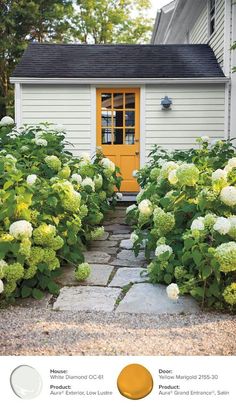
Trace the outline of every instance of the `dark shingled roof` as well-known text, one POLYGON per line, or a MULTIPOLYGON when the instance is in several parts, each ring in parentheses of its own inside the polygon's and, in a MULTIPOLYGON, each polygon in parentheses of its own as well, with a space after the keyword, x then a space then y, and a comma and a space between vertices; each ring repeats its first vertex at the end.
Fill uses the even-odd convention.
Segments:
POLYGON ((196 45, 128 45, 88 45, 74 44, 72 45, 31 43, 24 53, 20 62, 13 73, 12 77, 65 78, 196 78, 225 77, 211 48, 207 45, 198 44, 196 45))

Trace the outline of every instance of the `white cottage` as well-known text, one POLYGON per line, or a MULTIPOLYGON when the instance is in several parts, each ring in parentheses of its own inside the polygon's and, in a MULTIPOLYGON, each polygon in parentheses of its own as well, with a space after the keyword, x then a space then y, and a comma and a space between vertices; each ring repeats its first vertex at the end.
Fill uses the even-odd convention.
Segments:
POLYGON ((224 74, 210 46, 206 44, 154 45, 61 45, 32 43, 25 52, 11 79, 15 86, 16 119, 17 125, 44 122, 58 123, 66 126, 68 139, 73 145, 72 151, 76 155, 86 151, 94 154, 97 146, 101 146, 105 154, 120 167, 124 180, 121 191, 128 192, 135 192, 139 189, 132 172, 144 164, 153 145, 158 144, 167 148, 187 148, 193 146, 196 138, 206 134, 214 138, 222 138, 226 136, 227 113, 225 107, 225 95, 229 80, 224 74))

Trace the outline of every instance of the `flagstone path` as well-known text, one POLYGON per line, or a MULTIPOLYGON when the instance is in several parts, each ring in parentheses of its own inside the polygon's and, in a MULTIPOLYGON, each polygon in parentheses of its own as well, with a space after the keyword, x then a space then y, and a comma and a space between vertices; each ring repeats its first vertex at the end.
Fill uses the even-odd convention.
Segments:
POLYGON ((165 285, 154 285, 148 282, 145 256, 142 250, 136 258, 132 250, 132 242, 130 239, 131 228, 125 223, 125 215, 126 207, 118 207, 115 211, 110 213, 104 223, 105 229, 105 233, 103 237, 96 241, 91 242, 88 250, 85 254, 85 260, 92 266, 92 272, 90 276, 86 281, 80 282, 74 278, 74 267, 65 267, 63 273, 57 281, 62 287, 59 295, 53 306, 53 310, 58 311, 99 311, 104 312, 149 314, 178 313, 199 313, 199 306, 190 296, 184 296, 175 301, 168 299, 165 285))
POLYGON ((48 294, 40 302, 33 299, 20 299, 12 306, 0 310, 0 355, 167 355, 236 355, 236 316, 214 312, 201 311, 192 298, 181 296, 178 301, 172 301, 167 298, 165 285, 151 285, 145 275, 146 262, 142 252, 136 259, 132 251, 132 244, 129 238, 131 229, 125 223, 125 208, 120 206, 108 216, 104 224, 106 230, 104 236, 96 241, 92 242, 85 255, 92 268, 91 276, 85 282, 78 282, 74 277, 73 268, 65 267, 58 281, 61 287, 60 293, 57 299, 48 294))

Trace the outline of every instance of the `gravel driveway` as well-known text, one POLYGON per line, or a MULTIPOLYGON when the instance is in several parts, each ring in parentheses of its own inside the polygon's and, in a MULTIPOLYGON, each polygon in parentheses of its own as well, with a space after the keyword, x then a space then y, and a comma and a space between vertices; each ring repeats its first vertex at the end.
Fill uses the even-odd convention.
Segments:
POLYGON ((95 312, 91 313, 85 312, 56 312, 49 309, 36 308, 28 309, 16 306, 1 310, 0 321, 0 355, 7 355, 236 355, 236 316, 225 315, 214 313, 203 313, 191 315, 150 315, 120 314, 95 312))

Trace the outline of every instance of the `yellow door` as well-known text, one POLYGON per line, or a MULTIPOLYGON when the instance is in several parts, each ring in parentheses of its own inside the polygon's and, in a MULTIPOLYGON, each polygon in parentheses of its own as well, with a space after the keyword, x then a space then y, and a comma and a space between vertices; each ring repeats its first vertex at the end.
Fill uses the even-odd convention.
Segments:
POLYGON ((111 159, 120 169, 123 180, 121 187, 121 191, 126 192, 135 192, 139 191, 138 183, 133 176, 133 171, 139 169, 140 163, 140 101, 140 93, 139 89, 97 89, 97 146, 101 146, 104 155, 111 159))

